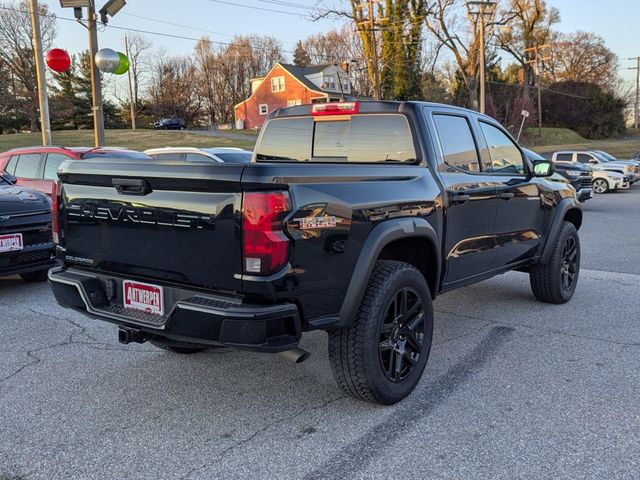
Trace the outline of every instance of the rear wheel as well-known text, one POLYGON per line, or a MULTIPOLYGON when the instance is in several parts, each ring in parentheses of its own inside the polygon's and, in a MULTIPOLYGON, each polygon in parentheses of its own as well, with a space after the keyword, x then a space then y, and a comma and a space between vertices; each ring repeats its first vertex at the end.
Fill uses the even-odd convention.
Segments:
POLYGON ((377 261, 360 305, 358 315, 351 328, 329 332, 329 357, 334 377, 343 390, 359 399, 387 405, 400 401, 412 392, 422 375, 430 352, 433 328, 433 312, 430 293, 423 275, 410 264, 393 261, 377 261))
POLYGON ((41 270, 43 271, 29 272, 20 274, 21 278, 25 281, 30 282, 42 282, 46 280, 47 280, 47 275, 48 271, 46 270, 41 270))
POLYGON ((532 267, 530 271, 530 284, 535 297, 539 300, 546 303, 562 304, 568 302, 574 294, 578 281, 580 266, 580 246, 578 233, 574 225, 569 222, 564 222, 550 258, 546 264, 532 267))
POLYGON ((593 181, 593 188, 594 192, 600 194, 607 193, 609 190, 608 182, 606 180, 602 179, 597 179, 593 181))

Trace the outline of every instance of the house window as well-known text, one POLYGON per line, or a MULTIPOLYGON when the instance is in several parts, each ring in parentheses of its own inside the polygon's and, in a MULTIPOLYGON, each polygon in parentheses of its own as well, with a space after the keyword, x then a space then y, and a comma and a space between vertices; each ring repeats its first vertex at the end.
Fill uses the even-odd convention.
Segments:
POLYGON ((336 88, 335 77, 334 75, 325 75, 323 81, 323 88, 328 89, 334 89, 336 88))
POLYGON ((287 102, 287 106, 289 107, 299 105, 301 105, 301 99, 296 99, 292 100, 288 100, 287 102))
POLYGON ((271 86, 272 92, 281 92, 285 91, 285 78, 284 76, 280 76, 278 77, 273 77, 271 80, 271 86))
POLYGON ((267 115, 268 113, 268 104, 260 104, 259 107, 259 114, 262 115, 267 115))

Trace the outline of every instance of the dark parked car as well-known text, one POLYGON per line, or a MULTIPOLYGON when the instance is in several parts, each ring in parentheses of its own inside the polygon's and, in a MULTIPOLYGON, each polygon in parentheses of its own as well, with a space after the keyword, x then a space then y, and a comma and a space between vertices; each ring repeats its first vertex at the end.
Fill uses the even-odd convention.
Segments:
POLYGON ((52 240, 51 209, 51 204, 47 196, 39 192, 15 185, 15 178, 4 172, 0 176, 0 276, 19 274, 25 281, 45 281, 47 271, 55 265, 54 249, 55 245, 52 240))
POLYGON ((494 119, 466 109, 424 102, 374 102, 303 105, 276 110, 268 116, 250 164, 140 162, 68 162, 62 168, 58 215, 61 241, 57 252, 64 265, 48 273, 58 303, 119 327, 119 340, 124 343, 148 341, 163 349, 184 353, 225 346, 264 352, 280 352, 299 362, 309 354, 297 348, 303 331, 327 330, 329 357, 335 379, 346 392, 364 400, 390 405, 408 395, 419 381, 430 353, 434 318, 432 301, 437 295, 512 270, 528 273, 534 297, 544 302, 560 304, 571 300, 579 280, 581 209, 575 190, 565 183, 549 180, 554 163, 544 160, 528 162, 520 146, 494 119))
POLYGON ((184 119, 176 118, 167 118, 153 124, 155 129, 170 130, 182 130, 186 129, 186 123, 184 119))
MULTIPOLYGON (((573 186, 576 191, 576 195, 578 200, 583 203, 587 200, 593 197, 593 171, 589 166, 579 163, 572 163, 556 162, 554 166, 555 173, 560 175, 567 180, 569 184, 573 186)), ((529 149, 523 148, 528 159, 533 162, 546 159, 544 157, 529 149)))

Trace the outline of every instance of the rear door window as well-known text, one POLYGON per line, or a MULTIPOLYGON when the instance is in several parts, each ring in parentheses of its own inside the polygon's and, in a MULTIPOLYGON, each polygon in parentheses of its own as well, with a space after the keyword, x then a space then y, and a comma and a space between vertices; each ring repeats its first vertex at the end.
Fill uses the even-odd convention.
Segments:
POLYGON ((14 175, 19 178, 29 178, 34 179, 40 177, 39 172, 39 167, 41 158, 41 154, 37 153, 38 154, 24 154, 19 156, 16 167, 14 175))
POLYGON ((459 116, 440 114, 436 114, 433 116, 445 163, 450 166, 460 170, 471 172, 479 172, 479 160, 476 145, 468 122, 465 117, 459 116))
POLYGON ((569 153, 560 153, 556 155, 556 161, 567 162, 572 162, 573 154, 569 153))
POLYGON ((256 157, 258 161, 294 161, 371 163, 398 162, 414 163, 417 158, 408 122, 404 115, 390 114, 371 114, 369 115, 355 115, 348 119, 333 120, 325 119, 314 121, 313 117, 272 119, 266 125, 260 141, 256 149, 256 157))
POLYGON ((53 180, 58 180, 57 171, 60 164, 68 160, 71 160, 71 158, 65 155, 52 153, 53 154, 47 154, 44 173, 44 179, 53 180))
POLYGON ((15 170, 17 162, 19 157, 18 155, 13 155, 10 159, 5 169, 6 172, 12 175, 14 175, 15 170))

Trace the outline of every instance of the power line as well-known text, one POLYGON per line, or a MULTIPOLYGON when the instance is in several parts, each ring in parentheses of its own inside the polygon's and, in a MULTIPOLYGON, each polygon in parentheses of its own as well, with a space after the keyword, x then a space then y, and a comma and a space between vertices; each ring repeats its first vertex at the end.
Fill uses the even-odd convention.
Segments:
POLYGON ((264 11, 275 13, 292 15, 299 17, 303 16, 302 14, 294 12, 273 9, 254 6, 250 5, 240 4, 228 1, 220 0, 210 0, 211 2, 228 5, 237 7, 241 7, 255 10, 264 11))
POLYGON ((125 12, 121 12, 120 15, 130 16, 131 17, 145 20, 161 24, 178 27, 194 30, 200 31, 205 33, 209 33, 226 36, 233 37, 237 36, 236 34, 232 34, 214 31, 191 26, 148 17, 129 13, 125 12))

